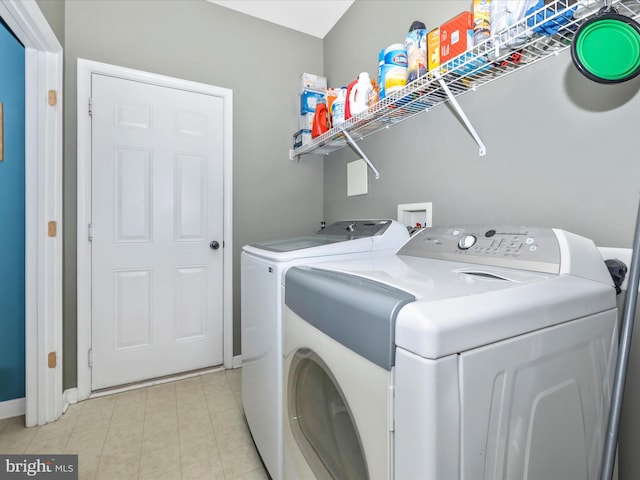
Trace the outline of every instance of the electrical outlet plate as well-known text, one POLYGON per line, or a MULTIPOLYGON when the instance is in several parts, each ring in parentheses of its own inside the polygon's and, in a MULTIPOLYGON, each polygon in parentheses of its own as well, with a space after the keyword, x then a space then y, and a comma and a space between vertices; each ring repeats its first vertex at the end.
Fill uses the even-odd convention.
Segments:
POLYGON ((368 187, 367 164, 362 158, 353 162, 347 163, 347 196, 363 195, 368 193, 368 187))
POLYGON ((423 228, 431 227, 433 225, 432 210, 432 202, 423 202, 421 203, 399 204, 397 208, 397 219, 400 223, 413 228, 419 225, 423 228))

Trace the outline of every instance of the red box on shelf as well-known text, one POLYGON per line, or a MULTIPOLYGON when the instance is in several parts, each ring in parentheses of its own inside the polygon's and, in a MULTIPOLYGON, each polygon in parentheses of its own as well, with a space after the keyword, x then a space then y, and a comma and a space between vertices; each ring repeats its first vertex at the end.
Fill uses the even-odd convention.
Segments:
POLYGON ((462 54, 473 45, 473 17, 471 11, 465 11, 440 26, 440 63, 441 65, 454 58, 462 54))

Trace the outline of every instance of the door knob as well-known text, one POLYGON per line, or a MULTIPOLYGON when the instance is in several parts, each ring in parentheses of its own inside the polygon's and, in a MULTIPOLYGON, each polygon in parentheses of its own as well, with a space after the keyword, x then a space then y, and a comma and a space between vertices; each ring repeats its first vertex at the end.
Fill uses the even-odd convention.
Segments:
POLYGON ((215 241, 211 241, 209 246, 210 246, 211 249, 216 250, 220 247, 220 246, 219 242, 214 240, 215 241))

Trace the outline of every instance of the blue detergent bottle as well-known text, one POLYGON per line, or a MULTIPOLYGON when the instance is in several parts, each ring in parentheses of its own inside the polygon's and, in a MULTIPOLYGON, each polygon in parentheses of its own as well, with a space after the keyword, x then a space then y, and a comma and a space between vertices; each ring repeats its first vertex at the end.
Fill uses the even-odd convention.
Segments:
POLYGON ((414 21, 411 25, 408 33, 405 39, 404 45, 407 52, 408 69, 407 72, 407 83, 411 82, 423 75, 427 74, 427 45, 426 47, 427 34, 426 27, 424 23, 420 21, 414 21))

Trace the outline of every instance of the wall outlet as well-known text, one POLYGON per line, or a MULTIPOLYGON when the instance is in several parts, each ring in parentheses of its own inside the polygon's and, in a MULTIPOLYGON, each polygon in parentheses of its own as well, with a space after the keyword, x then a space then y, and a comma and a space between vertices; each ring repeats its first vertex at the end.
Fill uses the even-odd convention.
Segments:
POLYGON ((425 228, 433 226, 432 209, 432 202, 423 202, 421 203, 399 204, 397 208, 397 221, 411 228, 425 228))

